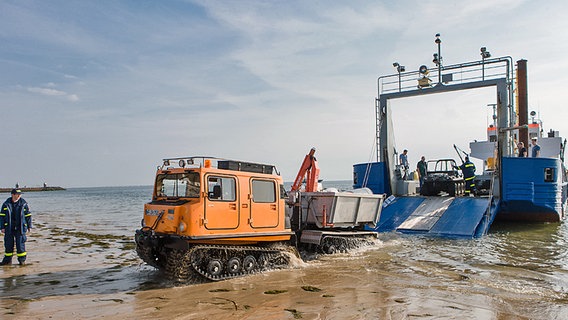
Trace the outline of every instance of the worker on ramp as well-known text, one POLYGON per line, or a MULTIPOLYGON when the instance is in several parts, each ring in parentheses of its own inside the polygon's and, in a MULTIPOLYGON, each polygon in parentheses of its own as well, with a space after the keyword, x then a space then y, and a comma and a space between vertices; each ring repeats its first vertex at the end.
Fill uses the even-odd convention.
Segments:
POLYGON ((474 183, 475 175, 475 171, 476 169, 474 164, 470 161, 468 156, 465 156, 465 160, 461 166, 459 167, 462 171, 464 177, 465 185, 465 194, 466 196, 475 195, 475 181, 474 183))

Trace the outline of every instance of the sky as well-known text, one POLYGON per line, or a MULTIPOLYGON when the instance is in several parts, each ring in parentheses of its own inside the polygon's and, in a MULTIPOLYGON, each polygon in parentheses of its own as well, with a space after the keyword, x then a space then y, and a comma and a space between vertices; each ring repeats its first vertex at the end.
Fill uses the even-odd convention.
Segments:
MULTIPOLYGON (((5 0, 0 3, 0 186, 37 186, 43 184, 76 187, 152 185, 155 171, 162 158, 201 155, 275 164, 286 182, 293 180, 306 153, 314 146, 323 180, 351 180, 353 164, 375 161, 375 102, 378 76, 394 73, 395 60, 413 71, 423 64, 433 67, 432 55, 437 49, 434 34, 441 33, 444 64, 480 60, 479 48, 485 45, 493 57, 506 56, 528 60, 529 109, 539 112, 546 131, 552 128, 568 135, 565 85, 568 81, 568 1, 477 0, 473 1, 149 1, 140 0, 122 1, 5 0)), ((486 104, 495 102, 495 91, 482 90, 458 94, 445 94, 437 98, 410 98, 393 104, 397 149, 408 149, 411 165, 423 154, 429 158, 456 157, 451 147, 454 143, 466 148, 471 140, 484 140, 490 112, 486 104)))

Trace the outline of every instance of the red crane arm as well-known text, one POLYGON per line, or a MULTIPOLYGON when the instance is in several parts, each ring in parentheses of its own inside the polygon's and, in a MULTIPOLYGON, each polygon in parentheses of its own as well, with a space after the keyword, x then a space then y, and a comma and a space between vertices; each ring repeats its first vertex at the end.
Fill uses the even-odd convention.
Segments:
POLYGON ((313 192, 317 191, 319 174, 319 169, 316 158, 314 156, 316 149, 312 148, 308 154, 305 157, 295 180, 291 188, 291 192, 298 191, 305 176, 306 178, 306 192, 313 192))

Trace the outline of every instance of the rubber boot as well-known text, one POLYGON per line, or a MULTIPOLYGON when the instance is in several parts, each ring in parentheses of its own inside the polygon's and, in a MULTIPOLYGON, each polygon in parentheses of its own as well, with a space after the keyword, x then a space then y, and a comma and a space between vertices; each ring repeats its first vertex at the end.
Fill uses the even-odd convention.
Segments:
POLYGON ((3 260, 0 263, 0 265, 8 265, 12 264, 12 257, 8 257, 4 256, 3 260))
POLYGON ((25 265, 26 257, 18 257, 18 261, 19 265, 25 265))

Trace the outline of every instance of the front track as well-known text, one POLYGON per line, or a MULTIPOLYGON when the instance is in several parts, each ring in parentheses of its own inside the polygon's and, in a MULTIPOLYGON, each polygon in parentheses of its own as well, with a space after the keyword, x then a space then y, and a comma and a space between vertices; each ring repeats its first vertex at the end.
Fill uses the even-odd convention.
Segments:
POLYGON ((174 281, 184 283, 188 282, 197 276, 213 281, 217 281, 234 278, 273 269, 281 269, 289 267, 292 256, 299 256, 295 248, 287 247, 235 246, 217 245, 196 245, 187 250, 171 250, 167 258, 166 274, 174 281))

